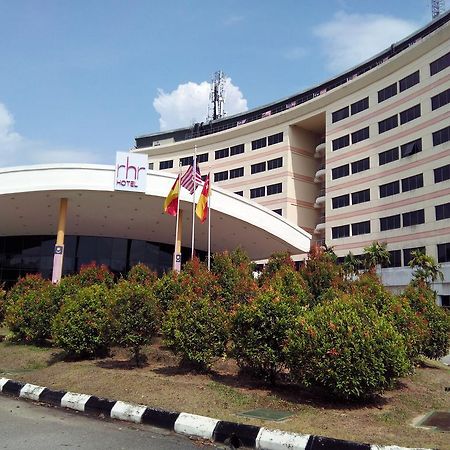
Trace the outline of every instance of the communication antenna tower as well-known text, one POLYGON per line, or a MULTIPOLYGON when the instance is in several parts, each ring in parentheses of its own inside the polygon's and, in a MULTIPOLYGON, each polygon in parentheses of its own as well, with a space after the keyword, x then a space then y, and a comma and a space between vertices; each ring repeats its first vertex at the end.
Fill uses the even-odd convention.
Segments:
POLYGON ((440 15, 440 14, 444 13, 445 9, 445 0, 431 0, 432 16, 433 19, 440 15))
POLYGON ((211 82, 210 102, 208 109, 208 120, 215 120, 221 118, 225 116, 224 105, 224 94, 225 76, 223 71, 219 70, 214 73, 211 82))

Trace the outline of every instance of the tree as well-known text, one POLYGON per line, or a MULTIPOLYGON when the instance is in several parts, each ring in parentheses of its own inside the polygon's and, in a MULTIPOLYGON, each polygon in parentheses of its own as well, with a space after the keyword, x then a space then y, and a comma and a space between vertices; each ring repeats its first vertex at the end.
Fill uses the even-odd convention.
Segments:
POLYGON ((389 263, 390 259, 390 255, 387 249, 387 243, 380 243, 376 241, 369 246, 364 248, 364 254, 365 262, 367 269, 371 272, 375 272, 376 266, 378 265, 385 264, 389 263))
POLYGON ((358 269, 360 265, 360 260, 351 252, 349 252, 345 257, 343 263, 343 268, 345 275, 350 278, 354 275, 356 275, 358 271, 358 269))
POLYGON ((422 281, 428 285, 433 282, 435 282, 438 278, 442 281, 445 279, 441 270, 441 265, 436 262, 433 257, 419 251, 412 251, 411 254, 412 258, 408 264, 413 270, 413 282, 422 281))

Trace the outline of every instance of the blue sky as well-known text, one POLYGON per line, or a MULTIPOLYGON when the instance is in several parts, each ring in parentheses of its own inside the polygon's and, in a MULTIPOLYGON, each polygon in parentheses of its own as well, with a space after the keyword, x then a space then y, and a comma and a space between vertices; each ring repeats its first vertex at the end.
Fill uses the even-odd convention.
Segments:
POLYGON ((406 36, 431 20, 430 0, 224 0, 220 2, 169 0, 0 0, 0 167, 47 162, 79 162, 114 163, 115 151, 126 151, 135 144, 133 138, 138 135, 191 124, 193 120, 205 120, 210 78, 216 70, 222 69, 228 77, 225 108, 229 114, 256 107, 289 95, 316 84, 358 63, 406 36))

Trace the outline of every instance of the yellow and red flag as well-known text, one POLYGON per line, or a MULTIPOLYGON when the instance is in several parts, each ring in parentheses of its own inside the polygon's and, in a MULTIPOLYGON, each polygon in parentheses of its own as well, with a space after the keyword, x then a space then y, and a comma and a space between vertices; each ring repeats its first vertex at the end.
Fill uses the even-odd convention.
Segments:
POLYGON ((205 180, 199 200, 196 207, 196 214, 199 219, 203 224, 207 218, 208 214, 208 199, 210 195, 210 175, 209 173, 205 180))
POLYGON ((180 177, 179 174, 168 195, 165 200, 164 205, 164 212, 170 215, 175 216, 177 215, 179 196, 180 188, 180 177))

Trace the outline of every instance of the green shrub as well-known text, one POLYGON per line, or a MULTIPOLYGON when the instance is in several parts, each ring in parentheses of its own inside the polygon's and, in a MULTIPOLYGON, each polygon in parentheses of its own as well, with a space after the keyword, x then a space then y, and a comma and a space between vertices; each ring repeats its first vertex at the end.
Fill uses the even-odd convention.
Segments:
POLYGON ((261 274, 258 279, 261 286, 265 284, 270 281, 274 274, 278 272, 282 269, 288 267, 295 271, 295 264, 288 252, 279 252, 271 255, 261 274))
POLYGON ((214 358, 223 356, 225 353, 228 335, 226 315, 218 303, 207 297, 199 297, 188 295, 181 295, 172 305, 165 317, 162 327, 165 344, 177 354, 181 356, 183 360, 202 370, 209 368, 214 358))
POLYGON ((394 379, 407 373, 410 369, 403 338, 384 316, 380 316, 374 308, 365 304, 363 299, 341 293, 335 300, 318 305, 298 320, 295 328, 290 334, 286 349, 286 358, 292 377, 307 386, 317 386, 341 399, 360 399, 369 397, 381 392, 390 385, 394 379))
POLYGON ((436 304, 436 293, 424 282, 418 281, 409 285, 404 292, 403 295, 409 302, 413 310, 425 320, 427 327, 427 332, 422 350, 423 355, 432 359, 438 359, 446 355, 448 351, 450 342, 450 314, 445 310, 436 304))
POLYGON ((175 271, 171 271, 166 273, 156 280, 153 286, 153 292, 163 312, 168 310, 170 307, 183 292, 183 288, 181 282, 181 278, 179 274, 175 271))
POLYGON ((85 287, 94 285, 99 284, 103 284, 110 289, 114 283, 114 275, 110 271, 106 265, 98 265, 94 262, 91 263, 81 266, 79 273, 75 275, 75 282, 78 282, 81 287, 85 287))
POLYGON ((365 300, 367 304, 375 307, 380 312, 390 305, 393 299, 394 295, 390 293, 382 283, 376 273, 370 271, 361 274, 354 280, 347 284, 347 292, 352 293, 365 300))
POLYGON ((111 294, 110 311, 110 316, 113 342, 130 349, 135 360, 136 365, 139 366, 142 346, 150 343, 152 337, 157 330, 159 314, 158 313, 157 302, 150 288, 146 286, 133 282, 123 280, 116 284, 111 294))
POLYGON ((316 304, 322 302, 324 296, 328 298, 328 290, 331 289, 335 290, 342 289, 343 282, 343 268, 336 264, 336 256, 331 251, 325 251, 322 247, 314 246, 311 250, 308 258, 305 262, 305 265, 301 267, 300 274, 307 284, 311 295, 312 304, 316 304))
POLYGON ((215 274, 208 270, 206 265, 197 258, 196 257, 185 264, 181 273, 180 274, 180 279, 183 293, 188 292, 199 298, 204 297, 209 297, 212 301, 219 300, 221 291, 215 274))
POLYGON ((46 339, 50 337, 51 322, 57 311, 57 305, 53 302, 52 293, 52 286, 50 282, 44 279, 39 275, 27 275, 26 277, 20 278, 8 293, 6 297, 5 316, 5 322, 12 334, 14 339, 26 341, 26 342, 41 343, 46 339))
POLYGON ((151 286, 154 284, 157 279, 157 275, 156 272, 152 271, 149 267, 142 263, 139 263, 132 267, 128 273, 126 278, 131 282, 151 286))
POLYGON ((257 289, 257 285, 253 277, 251 262, 242 250, 238 249, 230 252, 217 253, 213 255, 211 265, 211 271, 216 277, 220 291, 219 295, 221 299, 222 304, 225 309, 230 310, 236 305, 242 303, 246 303, 256 295, 257 289))
POLYGON ((246 368, 274 384, 278 373, 285 367, 283 348, 289 332, 294 324, 296 317, 303 311, 298 300, 279 296, 272 292, 263 292, 253 301, 249 304, 243 304, 239 306, 232 317, 231 326, 231 338, 233 346, 233 355, 241 368, 246 368))
POLYGON ((78 290, 75 295, 65 297, 60 310, 53 321, 52 330, 53 336, 55 343, 63 349, 69 356, 78 358, 82 357, 103 356, 108 353, 110 341, 110 325, 108 313, 108 299, 110 292, 104 284, 96 284, 96 285, 85 287, 78 290))
POLYGON ((6 293, 6 291, 3 284, 0 284, 0 324, 3 322, 5 313, 6 293))

